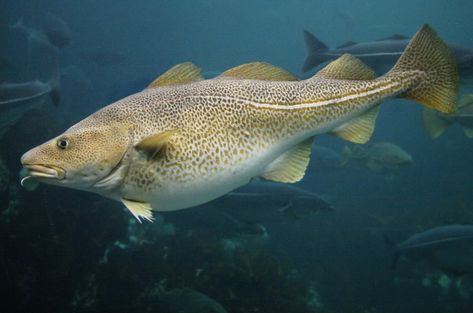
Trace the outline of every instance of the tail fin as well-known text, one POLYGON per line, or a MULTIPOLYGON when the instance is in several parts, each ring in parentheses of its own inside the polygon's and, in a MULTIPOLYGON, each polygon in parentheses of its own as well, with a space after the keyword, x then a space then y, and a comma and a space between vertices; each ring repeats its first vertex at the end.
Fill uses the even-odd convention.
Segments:
POLYGON ((421 29, 416 33, 395 65, 386 75, 389 76, 399 76, 409 72, 418 71, 423 72, 422 79, 411 88, 400 96, 414 100, 432 109, 443 112, 448 113, 454 112, 459 83, 459 77, 457 69, 456 61, 448 46, 441 40, 433 29, 428 25, 423 25, 421 29))
POLYGON ((304 38, 307 50, 307 56, 303 65, 302 72, 306 72, 327 60, 327 58, 319 53, 330 49, 328 47, 311 33, 305 30, 304 31, 304 38))
POLYGON ((423 122, 423 126, 431 138, 437 138, 441 136, 452 123, 448 116, 443 116, 437 112, 428 108, 424 108, 422 115, 423 122))
POLYGON ((391 240, 391 239, 386 236, 384 236, 384 239, 385 243, 389 250, 391 254, 392 265, 391 266, 394 271, 396 268, 399 257, 400 256, 397 248, 397 244, 391 240))

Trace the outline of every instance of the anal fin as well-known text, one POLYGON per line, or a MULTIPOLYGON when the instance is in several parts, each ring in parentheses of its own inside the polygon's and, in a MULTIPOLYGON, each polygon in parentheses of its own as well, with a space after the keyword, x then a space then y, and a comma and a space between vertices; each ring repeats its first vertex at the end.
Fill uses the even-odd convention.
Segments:
POLYGON ((295 183, 303 178, 310 159, 311 149, 312 149, 313 137, 302 142, 292 149, 283 154, 267 166, 261 177, 268 180, 286 183, 295 183))
POLYGON ((137 220, 141 223, 143 218, 151 222, 155 221, 154 220, 152 213, 151 205, 148 203, 141 202, 122 198, 121 201, 137 220))
POLYGON ((363 144, 367 142, 371 137, 374 130, 376 119, 379 111, 380 105, 375 106, 360 116, 338 127, 331 132, 331 134, 346 140, 354 143, 363 144))

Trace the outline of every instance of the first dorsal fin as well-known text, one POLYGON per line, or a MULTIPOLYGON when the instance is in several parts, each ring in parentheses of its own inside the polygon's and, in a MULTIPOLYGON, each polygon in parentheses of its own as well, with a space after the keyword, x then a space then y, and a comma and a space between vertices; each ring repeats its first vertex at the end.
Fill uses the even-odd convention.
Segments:
POLYGON ((201 69, 196 66, 190 62, 186 62, 184 63, 178 64, 173 67, 161 75, 148 85, 148 89, 166 86, 195 82, 201 80, 202 80, 201 73, 201 69))
POLYGON ((395 35, 391 35, 391 36, 378 39, 375 41, 395 40, 405 40, 410 38, 408 37, 403 35, 397 34, 393 34, 395 35))
POLYGON ((334 61, 330 63, 321 70, 315 74, 315 76, 311 79, 324 78, 329 79, 352 80, 370 80, 375 78, 375 72, 361 61, 357 58, 350 54, 345 54, 340 57, 334 61))
POLYGON ((344 48, 358 44, 357 42, 352 41, 348 41, 336 47, 337 49, 341 49, 344 48))
POLYGON ((262 177, 268 180, 287 183, 295 183, 303 178, 310 159, 311 150, 313 141, 313 138, 309 138, 296 146, 296 147, 288 151, 279 157, 267 166, 261 176, 262 177))
POLYGON ((174 135, 178 133, 178 130, 174 129, 170 130, 146 137, 139 142, 135 145, 135 149, 145 152, 148 156, 150 160, 155 159, 158 155, 164 148, 169 142, 170 138, 174 135))
POLYGON ((380 105, 377 105, 366 112, 362 115, 338 127, 331 132, 331 134, 351 142, 361 144, 365 143, 370 139, 372 134, 374 130, 376 119, 379 111, 380 105))
POLYGON ((240 65, 236 67, 230 69, 222 73, 218 78, 229 78, 250 79, 257 80, 280 81, 296 81, 299 79, 297 77, 285 70, 281 68, 267 63, 261 62, 254 62, 240 65))

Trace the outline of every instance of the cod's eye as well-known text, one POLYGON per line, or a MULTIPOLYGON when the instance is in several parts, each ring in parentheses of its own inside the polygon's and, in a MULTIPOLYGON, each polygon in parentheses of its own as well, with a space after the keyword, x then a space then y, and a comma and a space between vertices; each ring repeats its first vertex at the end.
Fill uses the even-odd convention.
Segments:
POLYGON ((63 139, 58 139, 57 144, 58 148, 63 149, 63 150, 67 148, 69 145, 69 141, 67 139, 61 138, 63 139))

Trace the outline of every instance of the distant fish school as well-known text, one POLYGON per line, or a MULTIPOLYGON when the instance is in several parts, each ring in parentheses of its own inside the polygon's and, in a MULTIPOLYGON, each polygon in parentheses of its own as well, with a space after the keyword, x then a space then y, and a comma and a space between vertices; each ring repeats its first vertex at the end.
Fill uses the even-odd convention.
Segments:
POLYGON ((105 107, 70 128, 60 135, 25 153, 20 160, 30 176, 44 183, 94 192, 123 203, 138 220, 152 220, 152 210, 163 211, 179 210, 208 202, 246 184, 256 177, 278 182, 291 183, 301 180, 305 175, 315 136, 327 133, 355 143, 366 143, 372 135, 381 102, 386 99, 400 97, 414 100, 432 109, 446 113, 454 112, 459 80, 455 60, 449 48, 428 25, 424 25, 412 39, 395 65, 387 74, 376 78, 373 71, 352 55, 346 54, 329 64, 309 79, 301 81, 283 69, 264 63, 249 63, 227 70, 216 78, 203 80, 197 67, 189 63, 177 65, 151 83, 148 88, 105 107))

